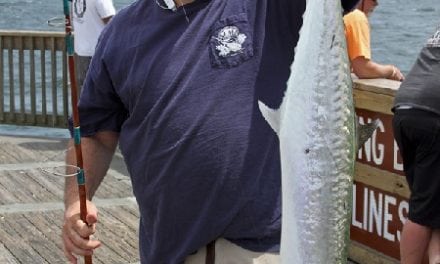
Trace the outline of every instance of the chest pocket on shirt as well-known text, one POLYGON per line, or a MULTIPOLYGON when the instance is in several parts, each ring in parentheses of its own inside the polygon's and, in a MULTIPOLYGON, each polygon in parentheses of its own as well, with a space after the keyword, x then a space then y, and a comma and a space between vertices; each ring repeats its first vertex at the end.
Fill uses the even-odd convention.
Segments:
POLYGON ((253 48, 253 42, 249 23, 245 14, 243 13, 220 20, 212 27, 212 34, 210 38, 210 51, 211 65, 215 68, 228 68, 235 67, 248 60, 253 57, 254 53, 253 48))

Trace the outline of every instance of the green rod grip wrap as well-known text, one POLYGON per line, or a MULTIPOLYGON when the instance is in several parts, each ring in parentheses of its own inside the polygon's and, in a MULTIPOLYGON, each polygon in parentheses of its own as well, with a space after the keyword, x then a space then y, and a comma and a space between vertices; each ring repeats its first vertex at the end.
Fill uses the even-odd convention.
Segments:
POLYGON ((64 15, 69 16, 70 10, 68 0, 63 0, 64 14, 64 15))
POLYGON ((75 127, 73 130, 74 144, 76 145, 80 145, 81 143, 80 127, 75 127))
POLYGON ((77 184, 80 185, 85 185, 85 181, 84 170, 82 169, 78 169, 77 174, 77 184))

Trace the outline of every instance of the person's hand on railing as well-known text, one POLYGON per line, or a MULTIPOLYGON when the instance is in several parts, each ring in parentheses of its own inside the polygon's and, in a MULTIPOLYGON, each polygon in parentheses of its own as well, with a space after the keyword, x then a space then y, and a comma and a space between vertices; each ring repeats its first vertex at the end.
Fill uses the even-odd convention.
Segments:
POLYGON ((392 71, 388 78, 387 79, 395 80, 398 81, 402 81, 404 80, 404 76, 401 72, 400 69, 399 69, 395 66, 394 65, 390 65, 392 69, 392 71))

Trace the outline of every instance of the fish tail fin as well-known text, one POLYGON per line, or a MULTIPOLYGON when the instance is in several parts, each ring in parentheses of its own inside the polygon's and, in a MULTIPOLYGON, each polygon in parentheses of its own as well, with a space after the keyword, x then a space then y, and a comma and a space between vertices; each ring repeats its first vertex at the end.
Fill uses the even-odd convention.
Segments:
POLYGON ((273 130, 277 133, 277 136, 279 134, 280 126, 280 110, 271 109, 261 101, 258 101, 259 108, 262 114, 265 119, 269 124, 273 130))
POLYGON ((357 129, 357 149, 359 150, 364 144, 373 134, 379 125, 379 119, 374 119, 371 123, 363 124, 359 124, 361 123, 357 122, 356 131, 357 129))

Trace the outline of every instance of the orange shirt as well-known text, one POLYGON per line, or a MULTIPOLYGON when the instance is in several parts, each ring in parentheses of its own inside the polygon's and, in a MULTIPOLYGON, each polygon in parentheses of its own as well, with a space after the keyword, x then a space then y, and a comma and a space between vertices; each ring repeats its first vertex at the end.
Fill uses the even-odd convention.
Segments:
POLYGON ((370 36, 370 29, 368 19, 366 15, 361 11, 357 9, 349 13, 344 16, 345 32, 347 43, 348 53, 350 61, 358 57, 364 57, 367 59, 371 59, 370 36))

